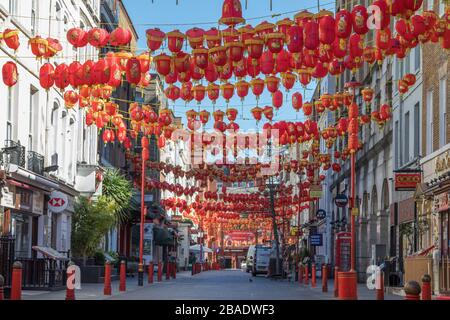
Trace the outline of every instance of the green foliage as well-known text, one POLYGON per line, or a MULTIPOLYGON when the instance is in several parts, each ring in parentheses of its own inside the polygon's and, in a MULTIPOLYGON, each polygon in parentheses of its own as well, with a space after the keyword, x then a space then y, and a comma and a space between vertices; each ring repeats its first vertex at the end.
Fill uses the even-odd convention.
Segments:
POLYGON ((115 220, 114 214, 117 209, 116 204, 112 202, 107 198, 102 196, 95 201, 92 201, 84 197, 79 197, 75 205, 75 210, 72 223, 72 249, 74 256, 83 258, 85 263, 88 257, 94 256, 105 234, 114 226, 115 220))
POLYGON ((115 260, 111 262, 114 264, 115 264, 119 262, 120 257, 119 253, 114 251, 111 251, 107 253, 109 254, 107 255, 112 256, 110 257, 114 259, 115 260))
POLYGON ((96 251, 94 255, 95 263, 97 265, 104 265, 106 261, 106 259, 104 253, 101 251, 96 251))
POLYGON ((130 182, 122 175, 118 169, 107 169, 104 175, 102 191, 102 195, 110 202, 115 203, 115 208, 114 212, 115 222, 117 224, 123 223, 129 219, 129 213, 131 209, 132 190, 132 186, 130 182))

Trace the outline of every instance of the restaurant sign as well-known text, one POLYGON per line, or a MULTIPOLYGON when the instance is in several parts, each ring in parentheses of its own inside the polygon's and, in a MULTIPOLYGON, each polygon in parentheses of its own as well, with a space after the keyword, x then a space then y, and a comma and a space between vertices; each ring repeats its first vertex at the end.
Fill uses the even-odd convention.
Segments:
POLYGON ((396 172, 395 175, 395 190, 398 191, 415 191, 418 184, 420 184, 422 179, 422 173, 420 172, 396 172))
POLYGON ((313 198, 321 198, 323 194, 322 187, 321 185, 311 185, 310 188, 310 197, 313 198))

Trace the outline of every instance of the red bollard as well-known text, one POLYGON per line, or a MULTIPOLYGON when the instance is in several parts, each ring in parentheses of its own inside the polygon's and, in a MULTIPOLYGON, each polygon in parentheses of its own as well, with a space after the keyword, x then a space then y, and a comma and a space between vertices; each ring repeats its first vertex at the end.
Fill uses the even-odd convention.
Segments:
POLYGON ((0 301, 3 301, 4 299, 4 278, 1 274, 0 276, 0 301))
POLYGON ((121 261, 120 268, 120 280, 119 291, 121 292, 125 292, 126 290, 126 265, 125 261, 121 261))
POLYGON ((157 280, 158 282, 162 282, 162 272, 163 270, 162 263, 158 262, 158 267, 157 280))
POLYGON ((303 283, 303 265, 301 264, 299 265, 298 274, 298 281, 300 285, 303 283))
POLYGON ((419 284, 415 281, 410 281, 406 283, 404 288, 405 296, 405 300, 410 300, 415 301, 420 300, 421 288, 419 284))
POLYGON ((311 282, 312 288, 315 288, 316 286, 316 265, 314 264, 312 264, 312 268, 311 273, 312 271, 312 277, 311 275, 312 280, 311 282))
POLYGON ((327 265, 323 265, 322 268, 322 292, 326 293, 327 291, 328 293, 328 267, 327 265))
POLYGON ((307 285, 309 285, 309 267, 307 264, 305 267, 305 274, 304 283, 307 285))
POLYGON ((376 285, 376 296, 377 300, 384 300, 384 272, 380 270, 380 271, 377 272, 376 285))
MULTIPOLYGON (((75 279, 73 279, 74 281, 72 282, 67 281, 66 286, 66 296, 65 300, 68 301, 72 301, 76 300, 75 295, 75 290, 74 286, 75 279)), ((67 273, 67 277, 69 281, 69 278, 75 275, 75 271, 72 271, 70 274, 68 270, 67 273)), ((69 266, 71 265, 70 263, 69 266)))
POLYGON ((337 297, 338 297, 339 291, 338 285, 338 281, 339 267, 336 266, 334 269, 334 296, 337 297))
POLYGON ((170 280, 171 264, 170 262, 166 262, 166 280, 170 280))
POLYGON ((108 260, 105 265, 105 269, 104 284, 104 295, 106 295, 108 296, 112 294, 111 279, 111 264, 108 260))
POLYGON ((173 279, 176 279, 177 275, 177 270, 176 263, 173 263, 173 270, 172 268, 173 272, 173 279))
POLYGON ((357 273, 354 271, 350 271, 348 272, 339 272, 338 275, 338 282, 339 280, 338 289, 338 296, 340 300, 356 300, 358 299, 357 288, 357 273))
POLYGON ((13 265, 12 277, 11 290, 11 300, 21 300, 22 298, 22 265, 19 261, 15 261, 13 265))
POLYGON ((150 263, 148 267, 148 283, 151 284, 153 283, 154 279, 153 280, 154 276, 154 266, 153 262, 150 262, 150 263))
POLYGON ((431 280, 431 276, 427 274, 422 277, 422 300, 432 300, 431 280))

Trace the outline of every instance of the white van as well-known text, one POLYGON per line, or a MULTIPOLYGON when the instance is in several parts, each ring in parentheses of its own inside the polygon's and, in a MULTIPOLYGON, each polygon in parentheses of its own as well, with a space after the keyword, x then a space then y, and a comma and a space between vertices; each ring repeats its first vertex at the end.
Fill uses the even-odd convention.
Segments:
POLYGON ((258 274, 266 274, 268 271, 270 259, 271 251, 272 251, 271 247, 264 246, 260 245, 254 245, 249 247, 247 258, 247 264, 246 271, 249 272, 251 271, 253 276, 255 276, 258 274))

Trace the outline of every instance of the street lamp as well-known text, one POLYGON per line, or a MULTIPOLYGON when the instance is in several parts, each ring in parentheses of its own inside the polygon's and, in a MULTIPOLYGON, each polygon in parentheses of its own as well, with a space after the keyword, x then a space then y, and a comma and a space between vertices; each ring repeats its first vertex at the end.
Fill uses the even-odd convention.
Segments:
POLYGON ((140 234, 139 255, 138 278, 138 286, 143 286, 144 278, 144 263, 143 259, 144 243, 144 228, 146 208, 145 205, 145 167, 146 162, 149 158, 149 148, 148 150, 149 143, 148 139, 145 135, 141 140, 142 151, 141 154, 142 162, 141 167, 142 165, 141 172, 141 201, 140 234))

